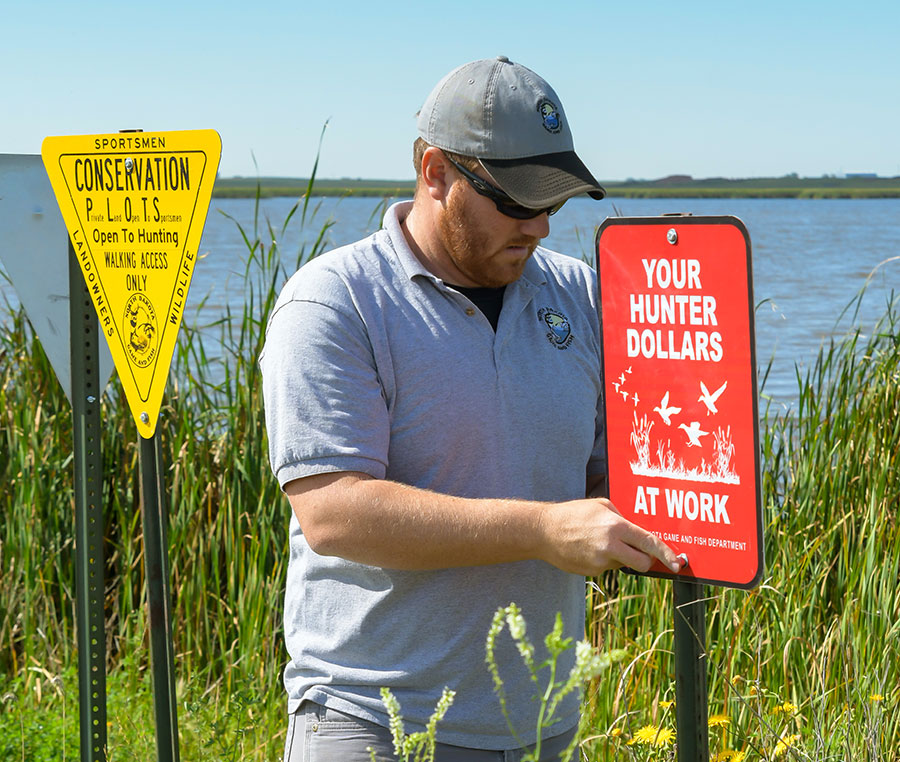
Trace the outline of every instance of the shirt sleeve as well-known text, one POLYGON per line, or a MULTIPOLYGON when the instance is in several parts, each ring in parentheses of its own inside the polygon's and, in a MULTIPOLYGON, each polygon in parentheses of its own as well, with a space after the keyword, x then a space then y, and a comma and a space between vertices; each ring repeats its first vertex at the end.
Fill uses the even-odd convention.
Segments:
POLYGON ((385 478, 389 441, 389 416, 382 387, 379 381, 371 345, 363 322, 358 313, 309 300, 293 299, 277 305, 269 321, 264 349, 260 357, 271 467, 281 486, 295 479, 326 472, 359 471, 377 478, 385 478))

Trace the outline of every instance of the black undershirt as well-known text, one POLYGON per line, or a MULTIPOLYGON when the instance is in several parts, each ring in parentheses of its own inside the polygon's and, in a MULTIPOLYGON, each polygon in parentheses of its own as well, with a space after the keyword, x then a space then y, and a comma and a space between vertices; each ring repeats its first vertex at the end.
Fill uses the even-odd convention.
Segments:
POLYGON ((447 284, 455 290, 467 297, 487 318, 496 333, 500 313, 502 309, 504 294, 506 286, 494 288, 488 287, 469 287, 447 284))

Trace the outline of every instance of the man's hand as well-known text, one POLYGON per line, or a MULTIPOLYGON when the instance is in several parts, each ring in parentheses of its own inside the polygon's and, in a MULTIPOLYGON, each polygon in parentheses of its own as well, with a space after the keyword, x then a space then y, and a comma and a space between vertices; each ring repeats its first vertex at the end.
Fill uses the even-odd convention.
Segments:
POLYGON ((610 501, 604 498, 589 498, 562 503, 545 504, 542 511, 540 527, 544 538, 541 555, 544 560, 566 571, 587 576, 594 576, 606 570, 619 568, 623 566, 642 572, 648 571, 655 560, 659 561, 675 574, 682 569, 682 560, 659 538, 624 518, 610 501))

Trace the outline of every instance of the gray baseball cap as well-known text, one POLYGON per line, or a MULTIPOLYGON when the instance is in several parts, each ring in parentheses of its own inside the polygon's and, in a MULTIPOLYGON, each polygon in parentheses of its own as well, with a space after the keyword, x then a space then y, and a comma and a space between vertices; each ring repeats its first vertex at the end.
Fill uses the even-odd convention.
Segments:
POLYGON ((500 188, 521 205, 536 209, 551 206, 575 195, 586 193, 598 200, 605 196, 605 191, 575 153, 572 135, 559 98, 547 82, 531 70, 502 56, 463 64, 445 76, 431 92, 418 114, 417 125, 419 134, 428 144, 459 154, 478 158, 500 188))

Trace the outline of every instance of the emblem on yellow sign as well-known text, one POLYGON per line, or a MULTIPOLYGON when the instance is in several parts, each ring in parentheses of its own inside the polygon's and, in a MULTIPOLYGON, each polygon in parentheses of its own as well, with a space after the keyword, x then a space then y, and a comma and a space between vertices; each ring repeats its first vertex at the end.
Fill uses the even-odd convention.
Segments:
POLYGON ((88 288, 140 434, 147 439, 153 435, 205 223, 221 152, 221 140, 213 129, 170 132, 48 137, 42 145, 42 158, 88 288))

